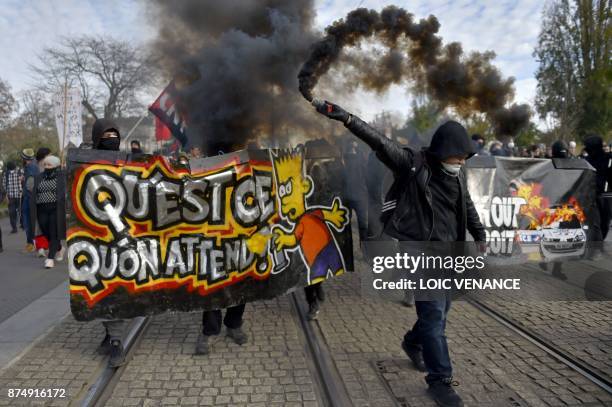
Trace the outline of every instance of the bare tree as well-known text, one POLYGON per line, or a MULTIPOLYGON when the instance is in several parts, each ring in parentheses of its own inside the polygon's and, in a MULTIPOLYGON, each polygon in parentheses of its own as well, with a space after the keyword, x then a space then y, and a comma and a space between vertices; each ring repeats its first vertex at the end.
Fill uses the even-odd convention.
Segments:
POLYGON ((16 109, 16 102, 11 92, 9 85, 0 78, 0 128, 4 128, 8 126, 12 114, 16 109))
POLYGON ((54 129, 55 124, 54 121, 53 108, 52 104, 45 93, 39 90, 33 89, 35 90, 27 90, 22 93, 20 97, 20 113, 17 119, 17 124, 25 128, 33 129, 37 128, 46 129, 54 129))
POLYGON ((55 93, 65 85, 72 86, 80 86, 84 105, 88 112, 96 118, 100 112, 106 118, 119 118, 143 109, 145 105, 139 98, 155 80, 152 59, 143 47, 134 46, 126 42, 107 37, 97 37, 83 36, 75 38, 63 38, 58 47, 45 48, 38 58, 38 62, 30 67, 36 80, 37 88, 46 92, 55 93))

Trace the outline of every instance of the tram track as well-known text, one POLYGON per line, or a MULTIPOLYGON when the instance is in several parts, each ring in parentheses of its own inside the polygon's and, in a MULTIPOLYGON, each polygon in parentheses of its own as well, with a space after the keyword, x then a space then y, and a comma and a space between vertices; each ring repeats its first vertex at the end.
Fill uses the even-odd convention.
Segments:
POLYGON ((536 332, 523 326, 518 322, 492 307, 484 302, 468 298, 467 302, 484 314, 490 317, 510 330, 525 339, 545 352, 550 356, 562 363, 572 370, 580 374, 592 383, 608 393, 612 395, 612 380, 604 375, 599 371, 570 353, 560 348, 536 332))
POLYGON ((125 369, 132 355, 147 327, 150 321, 150 317, 137 317, 132 320, 124 342, 126 357, 126 363, 119 367, 104 366, 89 387, 83 397, 79 398, 75 404, 84 407, 103 406, 111 394, 117 381, 121 376, 121 374, 125 369))

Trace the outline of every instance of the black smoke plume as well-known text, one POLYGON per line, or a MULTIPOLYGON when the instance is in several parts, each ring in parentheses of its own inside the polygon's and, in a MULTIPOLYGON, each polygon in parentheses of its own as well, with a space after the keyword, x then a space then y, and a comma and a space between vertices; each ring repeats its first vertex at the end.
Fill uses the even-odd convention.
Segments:
POLYGON ((440 25, 434 15, 416 22, 412 14, 395 6, 388 6, 380 12, 361 8, 352 11, 343 19, 337 21, 325 29, 325 37, 312 46, 310 55, 298 74, 300 92, 309 101, 313 101, 313 90, 321 77, 331 69, 339 67, 346 72, 350 82, 367 89, 382 92, 392 84, 412 81, 418 91, 426 93, 442 107, 452 106, 460 113, 482 112, 486 113, 500 135, 514 135, 529 122, 530 113, 527 105, 505 107, 513 98, 513 78, 503 78, 498 69, 491 64, 495 53, 489 52, 464 55, 461 44, 454 42, 445 46, 437 35, 440 25), (376 58, 341 55, 344 48, 358 46, 365 39, 374 39, 383 45, 386 52, 376 58))
POLYGON ((189 0, 175 1, 155 0, 146 4, 158 32, 153 48, 159 56, 164 76, 175 80, 178 90, 176 96, 178 110, 186 117, 190 144, 202 146, 207 154, 243 148, 251 141, 267 137, 285 143, 290 135, 320 137, 332 134, 333 124, 321 119, 311 106, 304 102, 297 89, 309 95, 319 79, 333 67, 337 75, 328 74, 322 81, 329 92, 348 94, 357 86, 383 93, 391 84, 412 83, 418 90, 423 87, 437 102, 469 112, 477 111, 486 112, 503 130, 519 128, 528 117, 523 109, 513 109, 511 115, 503 108, 512 96, 512 79, 504 79, 490 63, 493 54, 476 54, 463 59, 460 45, 455 43, 443 47, 437 34, 439 22, 432 16, 417 23, 409 13, 397 7, 388 7, 381 12, 359 9, 327 28, 323 40, 314 28, 314 0, 189 0), (369 38, 378 40, 384 47, 365 50, 342 50, 369 38), (302 70, 298 81, 297 75, 306 60, 302 70), (509 119, 513 125, 502 124, 509 119))
POLYGON ((176 79, 178 91, 176 96, 178 108, 186 117, 190 144, 203 146, 208 154, 242 148, 252 140, 268 136, 285 141, 288 134, 324 134, 328 125, 320 121, 296 91, 298 84, 296 75, 303 61, 307 58, 310 45, 317 39, 313 30, 314 9, 313 0, 185 0, 173 2, 156 0, 152 16, 159 31, 154 47, 160 58, 165 75, 176 79))

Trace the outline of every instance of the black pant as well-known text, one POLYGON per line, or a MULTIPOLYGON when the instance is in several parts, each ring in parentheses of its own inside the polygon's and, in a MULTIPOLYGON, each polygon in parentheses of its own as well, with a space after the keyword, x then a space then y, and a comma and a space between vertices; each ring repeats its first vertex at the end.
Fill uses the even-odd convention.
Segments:
MULTIPOLYGON (((202 320, 203 327, 202 331, 204 335, 218 335, 221 330, 222 310, 213 310, 211 311, 203 311, 202 320)), ((245 304, 235 305, 226 309, 226 314, 223 323, 227 328, 234 329, 241 327, 242 323, 242 318, 245 308, 245 304)))
POLYGON ((352 220, 353 210, 356 214, 358 223, 360 241, 365 241, 367 237, 368 221, 368 209, 367 194, 363 194, 365 196, 354 199, 345 199, 344 202, 349 210, 349 215, 352 220))
POLYGON ((57 252, 62 248, 58 234, 58 228, 57 219, 58 221, 57 207, 56 203, 49 203, 47 204, 37 204, 37 220, 43 234, 49 242, 49 246, 48 259, 54 259, 57 252))
POLYGON ((320 282, 304 287, 305 296, 308 304, 310 305, 314 303, 319 301, 319 298, 323 296, 321 295, 323 294, 319 293, 323 291, 322 282, 320 282))
POLYGON ((20 198, 9 198, 8 203, 8 207, 11 227, 13 232, 17 230, 17 224, 20 206, 20 198))

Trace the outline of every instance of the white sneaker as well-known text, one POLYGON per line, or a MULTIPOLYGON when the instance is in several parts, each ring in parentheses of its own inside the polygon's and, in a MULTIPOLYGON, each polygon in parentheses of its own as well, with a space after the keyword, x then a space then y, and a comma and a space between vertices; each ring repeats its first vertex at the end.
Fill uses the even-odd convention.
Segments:
POLYGON ((56 254, 55 257, 55 261, 62 262, 64 258, 65 252, 65 250, 63 246, 56 254))
POLYGON ((41 257, 46 257, 46 254, 45 249, 41 248, 37 250, 37 256, 43 258, 41 257))
POLYGON ((44 263, 44 267, 47 269, 53 268, 54 266, 54 260, 52 259, 46 259, 44 263))

